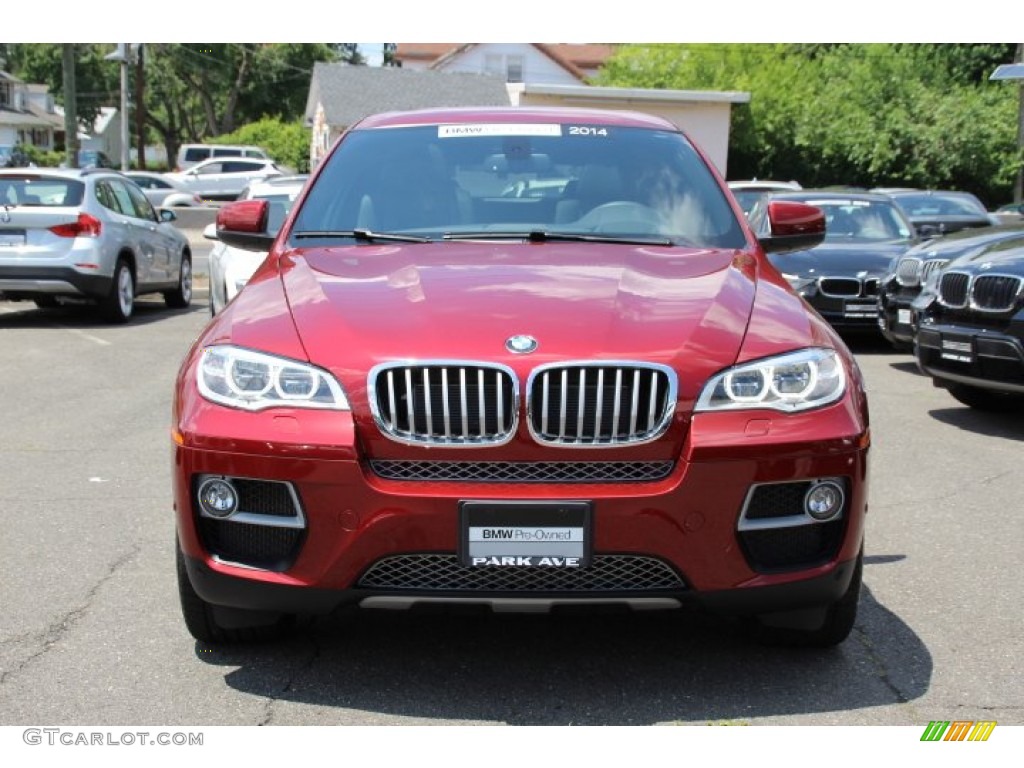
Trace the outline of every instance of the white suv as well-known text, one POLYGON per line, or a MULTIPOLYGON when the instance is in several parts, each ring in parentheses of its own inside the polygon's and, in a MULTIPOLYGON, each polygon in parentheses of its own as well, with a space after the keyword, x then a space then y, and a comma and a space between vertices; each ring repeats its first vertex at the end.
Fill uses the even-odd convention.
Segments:
POLYGON ((259 159, 271 159, 267 153, 259 147, 250 145, 189 144, 184 144, 179 149, 176 161, 176 171, 183 171, 188 169, 202 161, 213 158, 236 157, 241 157, 259 159))
POLYGON ((274 175, 282 175, 282 171, 273 161, 265 159, 230 157, 221 159, 215 158, 201 162, 184 172, 164 174, 169 178, 182 184, 190 191, 205 199, 236 200, 250 182, 262 180, 274 175))
MULTIPOLYGON (((266 252, 254 252, 231 247, 218 240, 209 254, 209 304, 211 315, 218 313, 241 289, 266 257, 266 252)), ((276 233, 285 220, 309 176, 303 175, 275 177, 251 184, 242 195, 240 199, 259 199, 269 201, 267 229, 268 233, 276 233)), ((210 240, 216 240, 216 224, 210 224, 203 233, 210 240)))

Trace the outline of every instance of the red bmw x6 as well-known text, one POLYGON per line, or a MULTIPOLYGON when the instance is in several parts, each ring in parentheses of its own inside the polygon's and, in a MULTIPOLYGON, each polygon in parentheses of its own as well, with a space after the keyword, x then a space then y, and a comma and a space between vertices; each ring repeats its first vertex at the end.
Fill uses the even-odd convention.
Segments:
POLYGON ((672 124, 649 115, 568 109, 505 108, 392 113, 367 118, 346 133, 320 165, 275 238, 266 233, 266 201, 235 202, 217 216, 220 240, 270 254, 243 291, 213 320, 184 359, 176 386, 173 425, 179 587, 186 626, 202 642, 229 642, 260 634, 297 614, 326 613, 344 604, 395 608, 430 602, 485 604, 497 610, 545 610, 568 604, 623 604, 638 608, 671 608, 688 602, 752 619, 769 637, 816 645, 841 643, 854 624, 859 593, 867 494, 868 412, 860 371, 841 340, 768 263, 765 252, 811 247, 824 237, 820 210, 794 201, 771 204, 770 233, 756 240, 723 182, 699 150, 672 124))

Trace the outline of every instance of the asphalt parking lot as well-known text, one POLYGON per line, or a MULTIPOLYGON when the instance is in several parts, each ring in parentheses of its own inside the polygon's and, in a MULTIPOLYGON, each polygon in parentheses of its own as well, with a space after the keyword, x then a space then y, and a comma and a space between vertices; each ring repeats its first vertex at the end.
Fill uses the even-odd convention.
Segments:
POLYGON ((3 372, 0 376, 0 502, 6 531, 0 539, 0 593, 5 615, 0 632, 0 724, 307 725, 447 724, 624 725, 728 723, 826 725, 925 725, 931 720, 993 720, 1005 726, 1024 722, 1024 637, 1020 631, 1022 588, 1014 577, 1024 538, 1020 518, 1020 466, 1024 418, 972 413, 917 373, 911 359, 870 338, 850 340, 869 384, 874 442, 865 572, 859 622, 850 639, 836 650, 812 652, 758 647, 732 623, 688 612, 644 615, 488 616, 359 613, 319 622, 281 643, 225 650, 195 643, 180 620, 174 574, 169 431, 172 386, 179 362, 208 319, 205 294, 199 291, 190 310, 168 311, 158 299, 142 299, 130 324, 109 327, 81 309, 38 310, 31 304, 0 303, 3 372))

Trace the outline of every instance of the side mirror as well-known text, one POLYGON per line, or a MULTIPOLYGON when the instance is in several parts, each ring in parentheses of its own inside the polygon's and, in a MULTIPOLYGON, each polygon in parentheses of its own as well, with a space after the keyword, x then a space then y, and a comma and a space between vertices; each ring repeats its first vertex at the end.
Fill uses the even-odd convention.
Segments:
POLYGON ((177 214, 172 210, 164 208, 158 209, 159 220, 162 222, 168 223, 176 221, 178 218, 177 214))
POLYGON ((218 240, 217 227, 215 223, 211 223, 204 228, 203 233, 203 238, 211 240, 218 240))
POLYGON ((766 253, 784 253, 799 250, 805 250, 815 247, 824 241, 826 230, 824 213, 817 207, 800 202, 779 200, 769 202, 767 213, 770 234, 757 238, 766 253))
POLYGON ((269 234, 267 230, 269 203, 265 200, 248 200, 231 203, 218 210, 216 222, 216 237, 229 246, 252 251, 269 251, 275 239, 275 235, 269 234))

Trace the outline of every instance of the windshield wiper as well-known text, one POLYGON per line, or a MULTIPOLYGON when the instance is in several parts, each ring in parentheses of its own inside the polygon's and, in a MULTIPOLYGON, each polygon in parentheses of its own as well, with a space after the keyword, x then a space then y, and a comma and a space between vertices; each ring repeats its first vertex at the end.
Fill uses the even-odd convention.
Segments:
POLYGON ((351 238, 363 242, 395 242, 426 243, 431 242, 430 238, 419 236, 382 232, 376 232, 366 229, 355 229, 351 230, 334 230, 293 232, 292 236, 298 239, 311 238, 351 238))
POLYGON ((626 235, 621 236, 613 235, 563 232, 551 232, 544 230, 532 230, 527 232, 517 231, 446 232, 443 236, 443 240, 459 240, 524 239, 530 242, 583 242, 625 244, 670 246, 675 244, 673 240, 666 237, 626 235))

